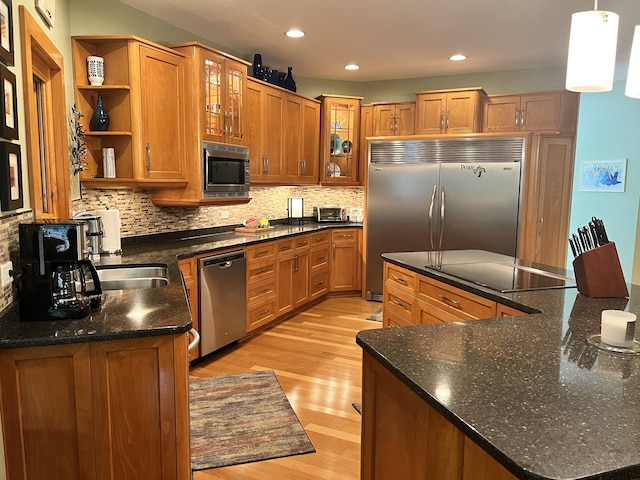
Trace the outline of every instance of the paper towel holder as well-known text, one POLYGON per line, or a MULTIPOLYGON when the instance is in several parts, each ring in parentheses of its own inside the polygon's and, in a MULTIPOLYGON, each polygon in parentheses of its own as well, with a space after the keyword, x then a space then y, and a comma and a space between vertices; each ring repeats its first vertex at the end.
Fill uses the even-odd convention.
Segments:
POLYGON ((304 199, 300 198, 290 197, 288 199, 287 208, 289 224, 294 225, 296 224, 301 225, 303 224, 304 212, 304 199))

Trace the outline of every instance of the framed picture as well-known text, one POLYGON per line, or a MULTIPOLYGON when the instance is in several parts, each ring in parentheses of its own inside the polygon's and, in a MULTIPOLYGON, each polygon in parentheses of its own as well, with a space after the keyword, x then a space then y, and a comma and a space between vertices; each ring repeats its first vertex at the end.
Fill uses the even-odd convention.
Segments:
POLYGON ((5 64, 10 66, 14 65, 13 31, 12 20, 12 0, 0 0, 0 60, 5 64))
POLYGON ((0 103, 1 107, 0 112, 2 120, 0 123, 0 137, 7 139, 18 139, 17 99, 16 92, 16 76, 4 66, 0 64, 0 91, 3 101, 0 103))
POLYGON ((23 206, 21 163, 20 145, 7 142, 0 142, 0 202, 2 211, 6 211, 15 210, 23 206))
POLYGON ((627 159, 615 159, 613 160, 606 160, 586 161, 582 162, 580 184, 580 191, 601 192, 625 192, 626 173, 627 159))

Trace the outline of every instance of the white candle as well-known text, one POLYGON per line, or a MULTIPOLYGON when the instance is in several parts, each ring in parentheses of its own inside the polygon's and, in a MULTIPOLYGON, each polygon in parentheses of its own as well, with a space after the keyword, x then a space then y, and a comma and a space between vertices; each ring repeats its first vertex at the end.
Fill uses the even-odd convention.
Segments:
POLYGON ((612 346, 627 347, 633 346, 634 337, 635 333, 636 315, 629 312, 617 310, 603 310, 601 316, 601 341, 612 346))

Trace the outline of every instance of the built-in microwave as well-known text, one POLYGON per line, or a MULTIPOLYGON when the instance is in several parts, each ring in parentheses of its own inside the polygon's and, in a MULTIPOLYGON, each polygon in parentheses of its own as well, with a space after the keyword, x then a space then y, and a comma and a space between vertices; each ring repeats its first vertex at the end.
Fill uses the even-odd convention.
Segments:
POLYGON ((248 148, 244 146, 231 145, 209 142, 203 142, 203 181, 204 197, 248 197, 250 184, 250 163, 248 148))

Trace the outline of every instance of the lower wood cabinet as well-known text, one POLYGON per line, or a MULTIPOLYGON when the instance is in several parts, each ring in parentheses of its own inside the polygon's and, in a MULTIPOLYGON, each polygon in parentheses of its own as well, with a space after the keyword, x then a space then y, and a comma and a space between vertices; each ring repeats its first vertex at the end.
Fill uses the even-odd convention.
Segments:
POLYGON ((190 479, 187 344, 186 334, 96 342, 14 349, 0 351, 0 393, 8 480, 58 480, 141 480, 145 479, 186 480, 190 479))
POLYGON ((425 276, 388 262, 384 262, 383 306, 383 327, 422 324, 426 324, 519 315, 525 315, 526 313, 425 276))
POLYGON ((514 476, 420 397, 368 354, 364 352, 363 361, 361 459, 361 480, 383 479, 460 480, 516 480, 514 476))
POLYGON ((360 290, 360 276, 361 272, 360 263, 360 245, 359 236, 362 230, 355 228, 341 228, 332 230, 331 246, 331 292, 338 292, 360 290))
MULTIPOLYGON (((199 302, 198 293, 197 270, 197 262, 195 257, 186 259, 179 260, 179 266, 183 279, 192 319, 192 328, 198 332, 200 332, 199 323, 199 302)), ((198 344, 189 354, 189 360, 192 361, 200 357, 200 345, 198 344)))

